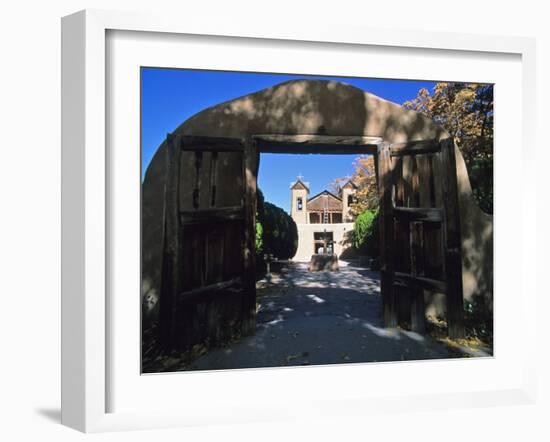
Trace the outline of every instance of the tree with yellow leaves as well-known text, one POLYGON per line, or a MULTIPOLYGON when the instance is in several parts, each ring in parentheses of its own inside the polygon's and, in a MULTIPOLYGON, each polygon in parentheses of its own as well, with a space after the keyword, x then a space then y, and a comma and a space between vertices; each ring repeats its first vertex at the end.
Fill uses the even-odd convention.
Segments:
POLYGON ((465 160, 472 186, 474 196, 484 212, 493 213, 493 85, 487 84, 452 83, 439 82, 435 85, 432 95, 427 89, 421 89, 415 99, 405 102, 402 106, 422 113, 444 127, 455 140, 465 160))
MULTIPOLYGON (((482 84, 450 83, 436 83, 432 94, 426 89, 419 90, 417 97, 404 103, 404 107, 422 113, 444 127, 455 140, 465 160, 474 196, 483 211, 492 214, 493 210, 493 85, 482 84)), ((350 179, 358 186, 355 201, 351 206, 353 214, 358 215, 367 210, 372 210, 378 207, 378 199, 374 157, 369 155, 363 155, 356 158, 354 165, 354 172, 351 176, 337 179, 332 183, 333 191, 338 192, 341 185, 350 179)))
POLYGON ((352 176, 344 177, 335 179, 331 186, 333 191, 338 194, 342 185, 351 179, 358 187, 354 196, 353 202, 350 207, 352 214, 356 216, 368 209, 370 210, 378 208, 378 197, 374 157, 371 155, 361 155, 355 159, 353 164, 354 168, 354 172, 352 176))

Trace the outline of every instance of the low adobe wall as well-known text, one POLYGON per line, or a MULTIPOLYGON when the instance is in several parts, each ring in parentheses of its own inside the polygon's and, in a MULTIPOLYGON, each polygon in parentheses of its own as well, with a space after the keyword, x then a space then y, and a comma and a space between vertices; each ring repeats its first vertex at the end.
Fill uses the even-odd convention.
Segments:
POLYGON ((298 234, 298 248, 293 260, 298 261, 309 261, 314 252, 314 232, 333 232, 334 248, 334 253, 339 257, 345 249, 347 249, 351 244, 351 239, 350 235, 353 230, 354 223, 337 223, 333 224, 297 224, 298 234))

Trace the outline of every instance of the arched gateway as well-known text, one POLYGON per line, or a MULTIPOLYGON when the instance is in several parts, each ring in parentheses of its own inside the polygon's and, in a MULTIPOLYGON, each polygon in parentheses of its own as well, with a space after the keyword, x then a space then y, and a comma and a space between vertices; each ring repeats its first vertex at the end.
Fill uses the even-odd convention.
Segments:
POLYGON ((162 342, 166 349, 190 350, 195 344, 215 345, 253 331, 255 326, 256 297, 255 288, 255 217, 256 183, 260 152, 311 153, 373 153, 376 157, 380 202, 382 312, 385 326, 395 326, 404 309, 414 329, 422 331, 426 312, 446 312, 450 336, 463 336, 463 299, 479 295, 492 304, 492 217, 483 214, 474 202, 463 158, 443 128, 424 116, 346 84, 334 81, 296 80, 283 83, 246 96, 211 107, 193 116, 177 128, 158 149, 146 172, 142 188, 142 287, 144 302, 144 323, 158 314, 162 342))

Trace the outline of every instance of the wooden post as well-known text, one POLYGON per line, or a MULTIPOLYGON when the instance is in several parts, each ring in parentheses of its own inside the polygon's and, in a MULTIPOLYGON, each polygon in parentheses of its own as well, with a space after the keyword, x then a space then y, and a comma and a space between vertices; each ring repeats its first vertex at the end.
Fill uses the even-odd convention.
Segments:
POLYGON ((254 334, 256 322, 256 274, 255 231, 257 184, 258 154, 255 141, 251 138, 247 137, 244 142, 245 146, 244 151, 243 165, 244 193, 244 244, 243 248, 244 258, 243 280, 244 290, 243 311, 243 334, 254 334))
MULTIPOLYGON (((423 259, 423 222, 412 222, 410 229, 410 245, 409 249, 410 255, 410 273, 415 276, 422 275, 424 270, 423 259)), ((411 330, 420 333, 425 333, 425 313, 424 290, 418 286, 411 289, 411 330)), ((421 195, 418 158, 415 156, 411 156, 412 166, 412 187, 411 202, 416 207, 427 207, 421 195)))
POLYGON ((464 322, 462 267, 461 238, 457 175, 455 152, 455 146, 452 137, 441 141, 441 153, 442 193, 445 217, 445 237, 444 241, 445 247, 445 272, 447 283, 447 317, 449 338, 457 339, 465 337, 464 322))
MULTIPOLYGON (((395 187, 393 205, 396 207, 409 207, 411 198, 411 179, 410 162, 413 157, 405 156, 400 156, 392 158, 392 183, 395 187)), ((410 220, 396 220, 394 217, 394 236, 393 261, 394 271, 410 273, 411 269, 410 254, 411 231, 410 230, 410 220)), ((394 285, 393 287, 397 313, 397 318, 398 324, 406 321, 410 324, 410 316, 412 301, 413 291, 411 287, 399 285, 394 285)))
MULTIPOLYGON (((378 154, 377 154, 375 155, 374 156, 374 163, 375 175, 376 183, 379 183, 379 171, 378 158, 378 154)), ((379 196, 380 198, 380 195, 379 196)))
POLYGON ((164 192, 164 210, 163 214, 164 220, 163 250, 160 301, 160 319, 159 326, 161 346, 166 350, 172 350, 175 343, 175 306, 177 297, 181 289, 180 260, 180 231, 179 208, 179 185, 180 155, 181 151, 172 134, 168 134, 166 142, 166 178, 164 192))
POLYGON ((394 228, 392 192, 392 170, 390 146, 388 143, 381 143, 378 147, 378 180, 380 204, 380 212, 379 216, 380 230, 381 285, 382 307, 383 322, 385 327, 397 327, 397 305, 393 286, 394 272, 394 259, 393 255, 394 251, 394 228))
MULTIPOLYGON (((423 226, 421 222, 413 222, 412 224, 410 240, 411 239, 410 249, 411 257, 411 274, 415 276, 422 274, 422 267, 423 231, 423 226)), ((411 330, 420 333, 425 333, 425 313, 424 290, 419 287, 412 288, 411 317, 411 330)))

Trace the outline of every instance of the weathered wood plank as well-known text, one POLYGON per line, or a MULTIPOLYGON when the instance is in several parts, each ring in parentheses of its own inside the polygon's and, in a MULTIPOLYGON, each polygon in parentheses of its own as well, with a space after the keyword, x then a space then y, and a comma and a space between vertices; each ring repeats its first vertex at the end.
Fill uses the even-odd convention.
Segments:
POLYGON ((244 152, 219 152, 217 162, 217 184, 216 207, 231 207, 243 205, 244 197, 244 186, 243 163, 244 152))
POLYGON ((396 157, 413 155, 433 153, 438 153, 440 150, 440 146, 437 140, 420 140, 418 141, 413 141, 401 143, 395 143, 391 145, 391 156, 396 157))
POLYGON ((210 207, 216 207, 216 203, 217 181, 217 172, 218 152, 214 150, 211 155, 210 179, 210 207))
MULTIPOLYGON (((425 266, 424 271, 425 275, 437 279, 444 279, 445 277, 443 273, 444 265, 443 238, 444 227, 443 224, 433 223, 428 223, 424 225, 424 239, 425 255, 424 260, 425 266)), ((439 155, 429 155, 423 156, 424 161, 419 164, 425 163, 427 178, 424 182, 429 188, 429 193, 426 197, 423 206, 437 207, 443 209, 443 218, 444 216, 444 210, 441 181, 443 177, 439 157, 439 155)))
POLYGON ((201 180, 203 153, 202 151, 194 151, 195 155, 195 181, 192 199, 193 203, 193 208, 197 209, 200 205, 200 198, 202 179, 201 180))
POLYGON ((405 204, 405 184, 403 174, 403 158, 397 158, 395 159, 391 159, 390 161, 392 165, 392 170, 391 177, 392 175, 393 197, 394 207, 403 207, 405 204))
POLYGON ((393 208, 392 193, 392 168, 389 144, 383 143, 378 148, 378 166, 379 186, 380 208, 379 220, 380 232, 381 284, 382 305, 383 315, 383 322, 386 327, 397 327, 397 308, 395 292, 393 285, 394 257, 394 222, 392 212, 393 208))
POLYGON ((230 287, 235 286, 242 285, 242 278, 238 277, 229 280, 207 285, 190 290, 182 292, 178 295, 177 299, 177 303, 185 302, 191 300, 199 295, 203 295, 207 293, 229 288, 230 287))
POLYGON ((434 182, 429 185, 433 187, 433 197, 432 195, 433 202, 432 207, 444 207, 443 194, 443 188, 441 184, 441 181, 445 172, 442 170, 442 166, 441 162, 440 155, 430 155, 431 160, 430 165, 432 173, 432 181, 434 182))
POLYGON ((411 164, 411 194, 409 200, 409 207, 422 207, 420 203, 420 183, 418 165, 417 156, 412 156, 408 158, 408 159, 411 164))
MULTIPOLYGON (((410 248, 411 270, 411 274, 417 277, 423 275, 424 267, 424 253, 423 240, 424 222, 411 222, 410 248)), ((411 292, 412 296, 411 309, 411 329, 416 332, 421 333, 425 333, 425 313, 424 288, 416 286, 412 288, 411 292)), ((413 181, 413 189, 415 187, 413 181)))
POLYGON ((447 283, 443 281, 420 276, 416 276, 411 274, 399 272, 395 272, 394 276, 395 284, 399 286, 414 287, 422 288, 427 290, 434 291, 440 293, 445 293, 447 290, 447 283))
POLYGON ((179 143, 180 149, 184 151, 205 151, 228 152, 242 152, 244 149, 243 140, 236 138, 217 137, 201 136, 182 136, 179 143))
POLYGON ((370 154, 372 155, 376 153, 376 148, 369 145, 364 146, 360 145, 356 146, 342 145, 338 146, 330 145, 309 145, 291 144, 283 143, 279 144, 269 143, 259 143, 259 152, 264 153, 293 154, 313 154, 336 155, 351 155, 370 154))
POLYGON ((257 176, 259 161, 259 155, 256 146, 256 142, 250 137, 245 140, 245 150, 243 162, 243 169, 245 190, 244 195, 244 204, 245 216, 244 220, 243 263, 243 279, 244 293, 242 309, 243 334, 245 335, 254 333, 256 325, 256 261, 255 242, 256 238, 255 231, 256 218, 257 176))
POLYGON ((410 248, 411 274, 416 275, 424 275, 424 269, 425 265, 424 260, 424 244, 423 242, 424 236, 423 234, 425 223, 416 221, 411 223, 410 248))
POLYGON ((441 151, 440 158, 442 177, 441 185, 445 215, 445 270, 447 285, 447 319, 449 336, 454 339, 465 337, 464 322, 463 287, 462 274, 461 233, 456 163, 454 142, 452 137, 441 141, 441 151))
MULTIPOLYGON (((393 259, 394 271, 410 272, 409 247, 409 239, 410 235, 408 222, 402 222, 396 219, 393 213, 394 222, 393 226, 394 230, 393 259)), ((407 205, 408 186, 406 180, 407 172, 404 157, 396 157, 391 159, 392 167, 393 200, 395 207, 403 207, 407 205)), ((410 291, 408 287, 394 285, 393 289, 395 298, 398 324, 407 325, 409 321, 410 303, 410 291)))
POLYGON ((432 194, 433 190, 432 187, 433 179, 431 165, 431 161, 432 155, 419 155, 415 157, 417 166, 418 184, 418 207, 436 207, 432 202, 432 194))
MULTIPOLYGON (((428 222, 429 216, 421 220, 409 220, 410 230, 410 244, 409 248, 410 254, 410 273, 415 276, 423 275, 424 264, 423 229, 424 223, 428 222)), ((411 201, 415 208, 417 214, 419 210, 426 210, 419 207, 427 207, 425 195, 425 189, 421 189, 421 177, 423 174, 423 160, 427 155, 410 156, 409 159, 412 163, 412 170, 411 185, 412 189, 411 201)), ((410 318, 411 330, 420 333, 425 333, 425 314, 424 291, 423 287, 412 287, 411 292, 410 318)), ((431 215, 430 210, 426 214, 431 215)))
POLYGON ((417 221, 440 223, 443 221, 443 210, 436 208, 428 208, 406 207, 400 207, 394 206, 393 211, 394 217, 399 220, 404 222, 406 221, 410 222, 417 221))
POLYGON ((375 175, 376 183, 379 183, 379 173, 378 158, 378 154, 374 155, 374 163, 375 175))
POLYGON ((342 136, 326 135, 302 134, 297 135, 275 134, 258 134, 253 136, 254 142, 255 140, 261 150, 260 143, 296 144, 317 146, 322 145, 333 145, 364 146, 371 146, 376 148, 383 140, 379 137, 358 136, 346 135, 342 136))
POLYGON ((220 222, 231 221, 245 218, 245 209, 240 206, 235 207, 215 208, 208 209, 180 211, 180 220, 181 224, 194 224, 206 222, 220 222))
POLYGON ((377 145, 381 142, 381 138, 377 137, 351 136, 334 136, 312 135, 291 135, 267 134, 265 135, 254 135, 253 138, 257 145, 259 151, 263 153, 316 154, 376 154, 377 150, 377 145))
POLYGON ((403 179, 402 181, 404 186, 403 191, 404 199, 403 206, 408 207, 414 207, 415 205, 414 201, 413 182, 413 175, 416 161, 414 156, 406 156, 402 157, 394 157, 394 161, 397 160, 401 160, 403 167, 403 173, 402 171, 403 179))
POLYGON ((173 135, 167 135, 166 162, 167 173, 164 191, 164 241, 163 261, 159 307, 160 313, 159 329, 161 346, 166 349, 170 349, 174 346, 175 336, 176 312, 175 305, 177 296, 181 290, 181 276, 179 271, 181 258, 180 243, 180 235, 181 231, 179 221, 179 180, 180 163, 179 156, 180 152, 177 148, 173 135))

